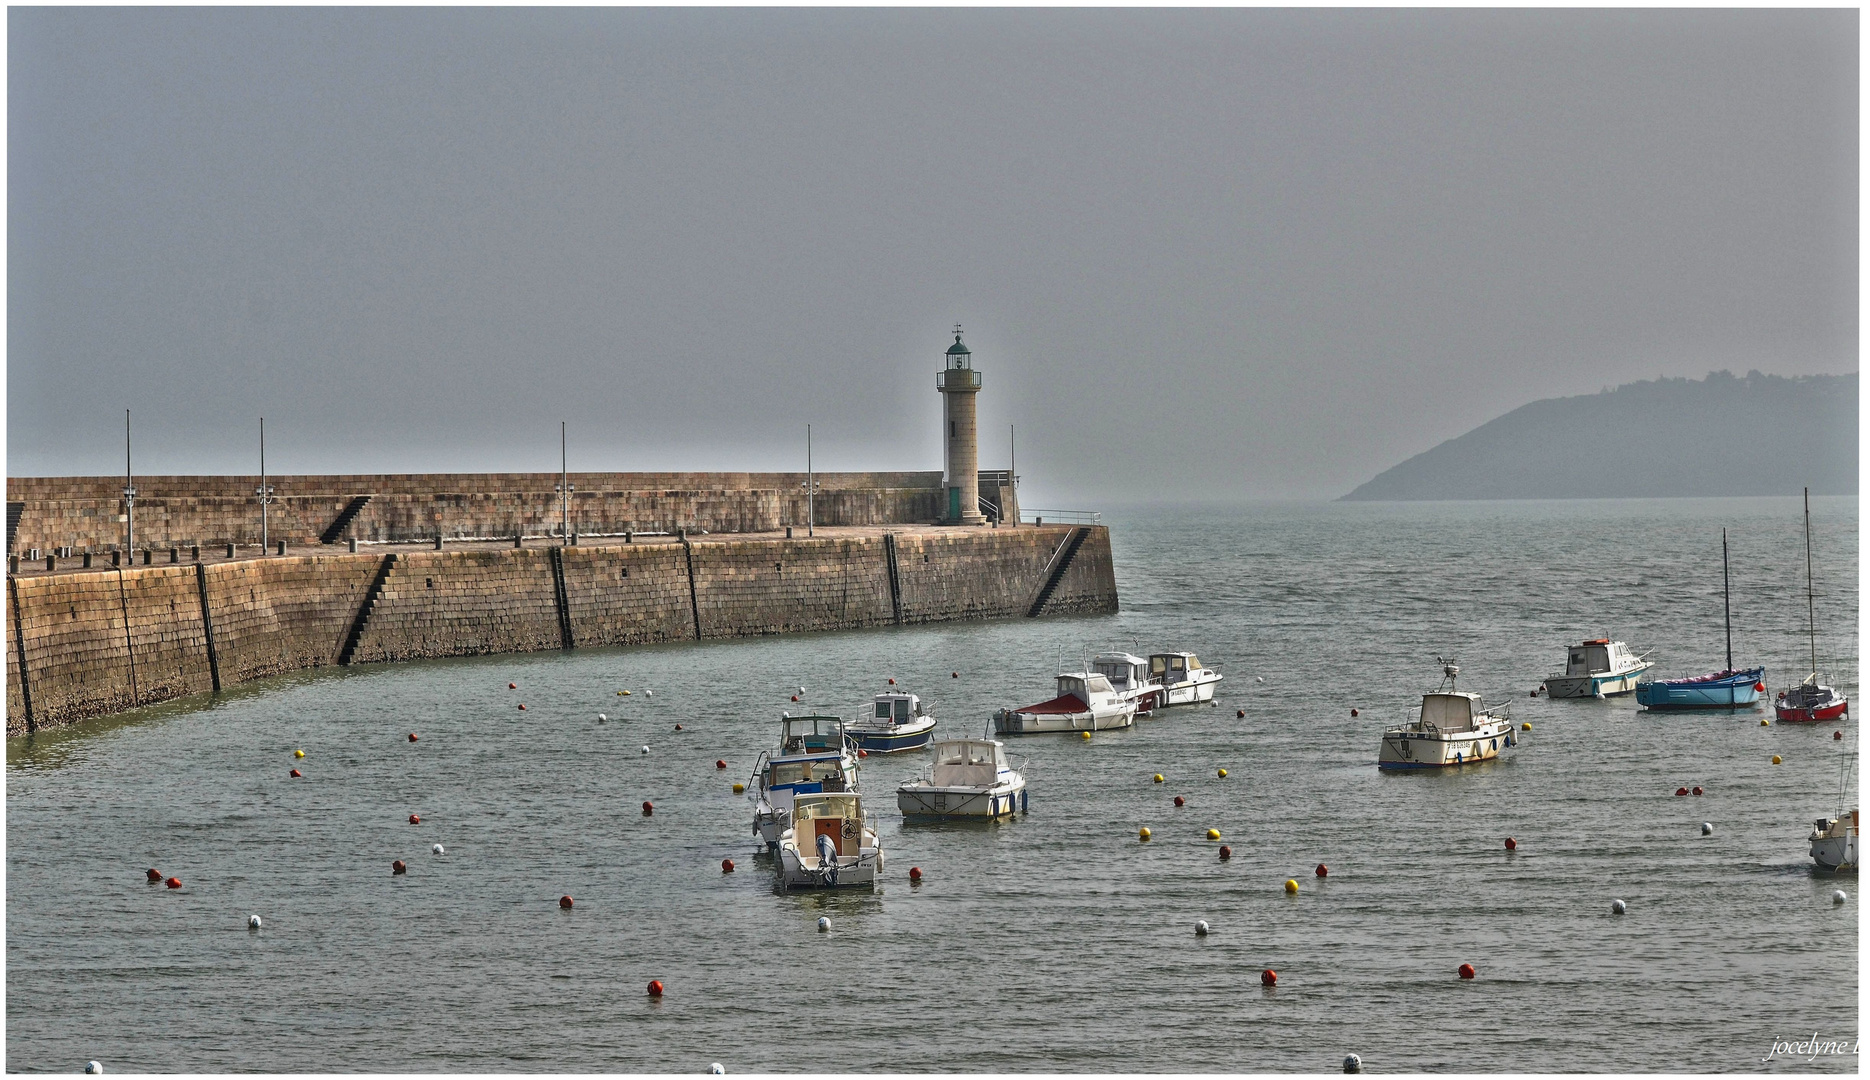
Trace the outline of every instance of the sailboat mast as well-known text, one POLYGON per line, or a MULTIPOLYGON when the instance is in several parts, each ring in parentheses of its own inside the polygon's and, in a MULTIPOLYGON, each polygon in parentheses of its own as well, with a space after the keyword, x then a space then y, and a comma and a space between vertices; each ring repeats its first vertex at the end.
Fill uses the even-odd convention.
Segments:
POLYGON ((1726 668, 1730 673, 1733 669, 1732 650, 1730 584, 1729 578, 1727 533, 1723 527, 1723 576, 1724 598, 1724 616, 1726 627, 1726 668))
POLYGON ((1815 630, 1815 607, 1813 597, 1813 579, 1810 534, 1809 487, 1804 489, 1805 541, 1808 569, 1808 628, 1811 652, 1811 672, 1816 673, 1815 630))

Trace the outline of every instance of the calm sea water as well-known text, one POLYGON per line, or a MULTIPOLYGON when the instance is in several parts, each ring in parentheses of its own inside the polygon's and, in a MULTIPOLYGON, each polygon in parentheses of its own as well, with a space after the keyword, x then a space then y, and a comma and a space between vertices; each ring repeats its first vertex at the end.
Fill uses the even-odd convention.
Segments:
MULTIPOLYGON (((1856 726, 1758 726, 1759 713, 1643 716, 1630 699, 1558 703, 1526 696, 1577 638, 1608 633, 1654 655, 1663 674, 1700 673, 1722 664, 1720 527, 1731 529, 1735 661, 1765 663, 1774 692, 1806 673, 1804 561, 1797 499, 1285 506, 1111 514, 1122 614, 454 661, 317 673, 7 743, 7 1068, 68 1071, 95 1057, 113 1071, 705 1071, 1152 1071, 1333 1070, 1352 1051, 1372 1070, 1850 1070, 1856 1057, 1763 1061, 1775 1039, 1857 1038, 1859 896, 1856 879, 1815 876, 1804 839, 1813 818, 1832 812, 1856 726), (871 895, 781 895, 754 844, 747 802, 731 793, 788 708, 850 709, 893 677, 934 705, 945 732, 979 732, 992 708, 1049 698, 1056 663, 1107 647, 1191 649, 1226 672, 1218 707, 1173 709, 1124 732, 1014 739, 1013 757, 1029 759, 1030 814, 994 828, 903 827, 892 790, 919 756, 871 757, 863 779, 883 817, 888 880, 871 895), (1508 760, 1443 775, 1379 775, 1378 733, 1437 683, 1436 656, 1454 653, 1466 687, 1503 699, 1536 729, 1508 760), (183 879, 178 892, 145 884, 146 866, 183 879), (1235 857, 1220 863, 1206 829, 1219 828, 1235 857)), ((1857 695, 1857 501, 1821 498, 1814 507, 1821 660, 1857 695)))

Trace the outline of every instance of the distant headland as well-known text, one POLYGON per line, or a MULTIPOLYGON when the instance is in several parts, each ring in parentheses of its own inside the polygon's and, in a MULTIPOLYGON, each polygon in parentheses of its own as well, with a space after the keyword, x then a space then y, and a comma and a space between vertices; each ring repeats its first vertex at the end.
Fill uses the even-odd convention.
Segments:
POLYGON ((1596 394, 1534 401, 1392 467, 1341 498, 1347 501, 1379 501, 1743 496, 1794 494, 1808 486, 1814 494, 1856 494, 1858 482, 1858 374, 1777 377, 1750 370, 1743 378, 1719 370, 1700 381, 1677 377, 1632 383, 1596 394))

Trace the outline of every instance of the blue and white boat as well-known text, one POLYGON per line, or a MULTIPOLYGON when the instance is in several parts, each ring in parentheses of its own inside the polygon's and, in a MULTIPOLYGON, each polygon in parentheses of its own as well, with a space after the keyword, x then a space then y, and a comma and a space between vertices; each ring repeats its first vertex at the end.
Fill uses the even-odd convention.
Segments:
POLYGON ((887 692, 875 695, 866 714, 861 718, 845 725, 846 733, 862 751, 869 753, 891 753, 925 747, 930 741, 937 720, 922 704, 917 696, 909 693, 887 692))
POLYGON ((1733 664, 1730 591, 1726 529, 1722 529, 1724 618, 1726 627, 1726 668, 1703 676, 1670 680, 1647 680, 1638 682, 1635 689, 1637 702, 1650 710, 1734 708, 1755 705, 1766 690, 1764 666, 1738 669, 1733 664))
POLYGON ((1752 706, 1758 702, 1764 690, 1765 668, 1757 667, 1743 670, 1724 670, 1693 678, 1645 681, 1638 683, 1635 690, 1638 703, 1651 710, 1728 708, 1752 706))
POLYGON ((795 795, 852 792, 858 790, 858 750, 846 734, 842 721, 836 716, 793 716, 782 714, 782 733, 778 748, 761 754, 755 764, 748 786, 748 797, 755 805, 753 831, 771 848, 777 848, 782 833, 790 826, 795 795))

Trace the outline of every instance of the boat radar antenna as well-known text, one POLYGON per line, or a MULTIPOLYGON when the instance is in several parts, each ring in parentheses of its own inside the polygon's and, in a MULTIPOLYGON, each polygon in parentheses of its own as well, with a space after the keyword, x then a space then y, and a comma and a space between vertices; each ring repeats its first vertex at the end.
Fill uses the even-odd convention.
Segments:
POLYGON ((1456 663, 1456 658, 1452 656, 1442 657, 1438 655, 1437 662, 1443 665, 1443 672, 1450 691, 1454 691, 1459 669, 1456 663))

